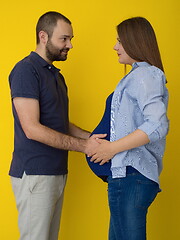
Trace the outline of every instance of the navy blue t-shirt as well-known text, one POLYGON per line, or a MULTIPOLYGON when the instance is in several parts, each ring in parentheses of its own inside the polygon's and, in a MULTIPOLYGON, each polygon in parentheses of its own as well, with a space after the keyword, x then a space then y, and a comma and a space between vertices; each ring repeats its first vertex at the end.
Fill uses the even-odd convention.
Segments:
MULTIPOLYGON (((106 101, 105 111, 101 120, 97 127, 95 128, 91 134, 101 134, 106 133, 107 135, 105 139, 109 141, 110 139, 110 128, 111 104, 113 93, 111 93, 108 97, 106 101)), ((112 175, 111 172, 110 167, 111 169, 111 161, 108 162, 102 165, 99 165, 99 163, 95 163, 90 161, 90 157, 88 157, 86 156, 87 161, 89 166, 94 173, 103 180, 106 181, 107 177, 112 175)))
MULTIPOLYGON (((35 52, 31 52, 31 54, 16 64, 9 77, 9 81, 11 90, 11 95, 12 99, 18 97, 31 98, 39 100, 40 112, 40 123, 50 128, 65 134, 68 134, 69 121, 68 114, 68 106, 67 87, 65 83, 64 78, 59 72, 59 69, 49 64, 35 52)), ((27 175, 58 175, 67 174, 67 165, 68 151, 57 149, 33 140, 28 139, 24 133, 21 126, 14 106, 12 101, 13 114, 14 116, 14 152, 9 174, 12 176, 21 178, 25 170, 27 175)))

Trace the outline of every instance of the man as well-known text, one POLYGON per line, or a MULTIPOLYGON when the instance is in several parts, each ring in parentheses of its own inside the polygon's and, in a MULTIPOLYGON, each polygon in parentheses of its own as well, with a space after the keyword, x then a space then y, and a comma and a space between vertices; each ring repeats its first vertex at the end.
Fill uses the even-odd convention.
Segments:
POLYGON ((13 189, 15 195, 19 218, 20 240, 58 240, 58 235, 64 188, 66 180, 67 170, 67 160, 68 150, 78 151, 88 154, 99 145, 94 138, 101 137, 105 135, 97 135, 89 138, 89 132, 83 130, 68 121, 68 105, 67 88, 63 77, 57 68, 52 65, 53 61, 63 61, 67 59, 68 52, 72 47, 71 39, 73 38, 73 32, 71 22, 64 16, 56 12, 48 12, 41 16, 37 24, 36 30, 37 38, 37 47, 35 51, 15 65, 9 77, 11 92, 13 112, 15 123, 15 137, 13 159, 11 164, 10 173, 13 189))

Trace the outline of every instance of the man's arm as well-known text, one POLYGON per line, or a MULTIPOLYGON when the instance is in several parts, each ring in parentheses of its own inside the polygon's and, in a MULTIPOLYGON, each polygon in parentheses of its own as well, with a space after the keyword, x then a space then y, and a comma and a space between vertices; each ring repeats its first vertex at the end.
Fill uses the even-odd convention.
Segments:
MULTIPOLYGON (((78 138, 64 134, 49 128, 41 124, 39 120, 40 116, 39 101, 35 99, 34 99, 18 97, 13 99, 13 103, 15 107, 18 116, 23 130, 27 138, 28 138, 59 149, 77 151, 82 152, 88 154, 90 150, 90 149, 95 148, 99 145, 98 144, 94 137, 91 138, 87 140, 85 139, 78 138)), ((98 137, 104 137, 104 135, 100 136, 95 136, 98 137)))
POLYGON ((89 132, 78 127, 72 123, 69 123, 69 133, 70 135, 78 138, 87 139, 90 137, 90 132, 89 132))

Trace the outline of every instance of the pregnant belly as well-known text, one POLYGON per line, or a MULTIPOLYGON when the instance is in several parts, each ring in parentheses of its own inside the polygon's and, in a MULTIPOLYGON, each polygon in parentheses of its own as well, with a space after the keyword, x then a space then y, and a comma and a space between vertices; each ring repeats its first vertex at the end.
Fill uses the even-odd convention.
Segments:
MULTIPOLYGON (((113 95, 113 93, 111 93, 108 97, 106 101, 106 105, 104 114, 102 118, 102 119, 98 125, 93 131, 91 135, 96 134, 101 134, 106 133, 107 135, 105 139, 109 141, 110 139, 110 119, 111 107, 111 103, 113 95)), ((111 169, 110 171, 111 165, 111 161, 102 165, 99 165, 99 163, 95 163, 90 161, 90 157, 87 157, 86 155, 87 162, 92 171, 99 177, 101 177, 105 182, 107 177, 104 176, 110 176, 111 174, 111 169)))
MULTIPOLYGON (((95 163, 90 161, 90 157, 87 157, 87 154, 86 156, 87 162, 90 168, 94 173, 96 175, 99 177, 103 176, 107 176, 111 175, 111 169, 110 171, 111 165, 111 161, 108 162, 102 165, 99 165, 99 163, 95 163)), ((96 134, 105 133, 107 134, 106 138, 103 139, 110 140, 110 138, 109 129, 106 130, 106 125, 100 124, 94 129, 94 130, 91 134, 91 135, 96 134)))

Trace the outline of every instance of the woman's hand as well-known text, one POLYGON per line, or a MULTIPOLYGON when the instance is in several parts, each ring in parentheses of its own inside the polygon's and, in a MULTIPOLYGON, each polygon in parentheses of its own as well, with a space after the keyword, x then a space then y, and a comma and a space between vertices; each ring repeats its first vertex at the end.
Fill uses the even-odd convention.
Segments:
POLYGON ((97 147, 98 148, 100 144, 97 140, 98 139, 105 138, 107 134, 95 134, 93 135, 89 138, 86 140, 86 145, 84 151, 85 155, 86 153, 88 157, 92 156, 96 151, 97 147))
POLYGON ((99 145, 95 148, 93 150, 89 156, 91 157, 93 157, 89 160, 95 163, 100 162, 100 165, 102 165, 112 159, 114 155, 120 152, 126 151, 130 149, 136 148, 140 146, 144 145, 150 142, 150 141, 147 134, 141 130, 139 129, 136 130, 123 138, 122 138, 113 142, 110 142, 106 140, 96 138, 97 143, 99 143, 99 145))
POLYGON ((95 150, 95 151, 91 156, 91 157, 90 161, 96 163, 100 162, 100 165, 102 165, 110 160, 116 153, 113 146, 113 143, 109 141, 101 139, 96 139, 96 140, 99 144, 99 145, 95 150))

